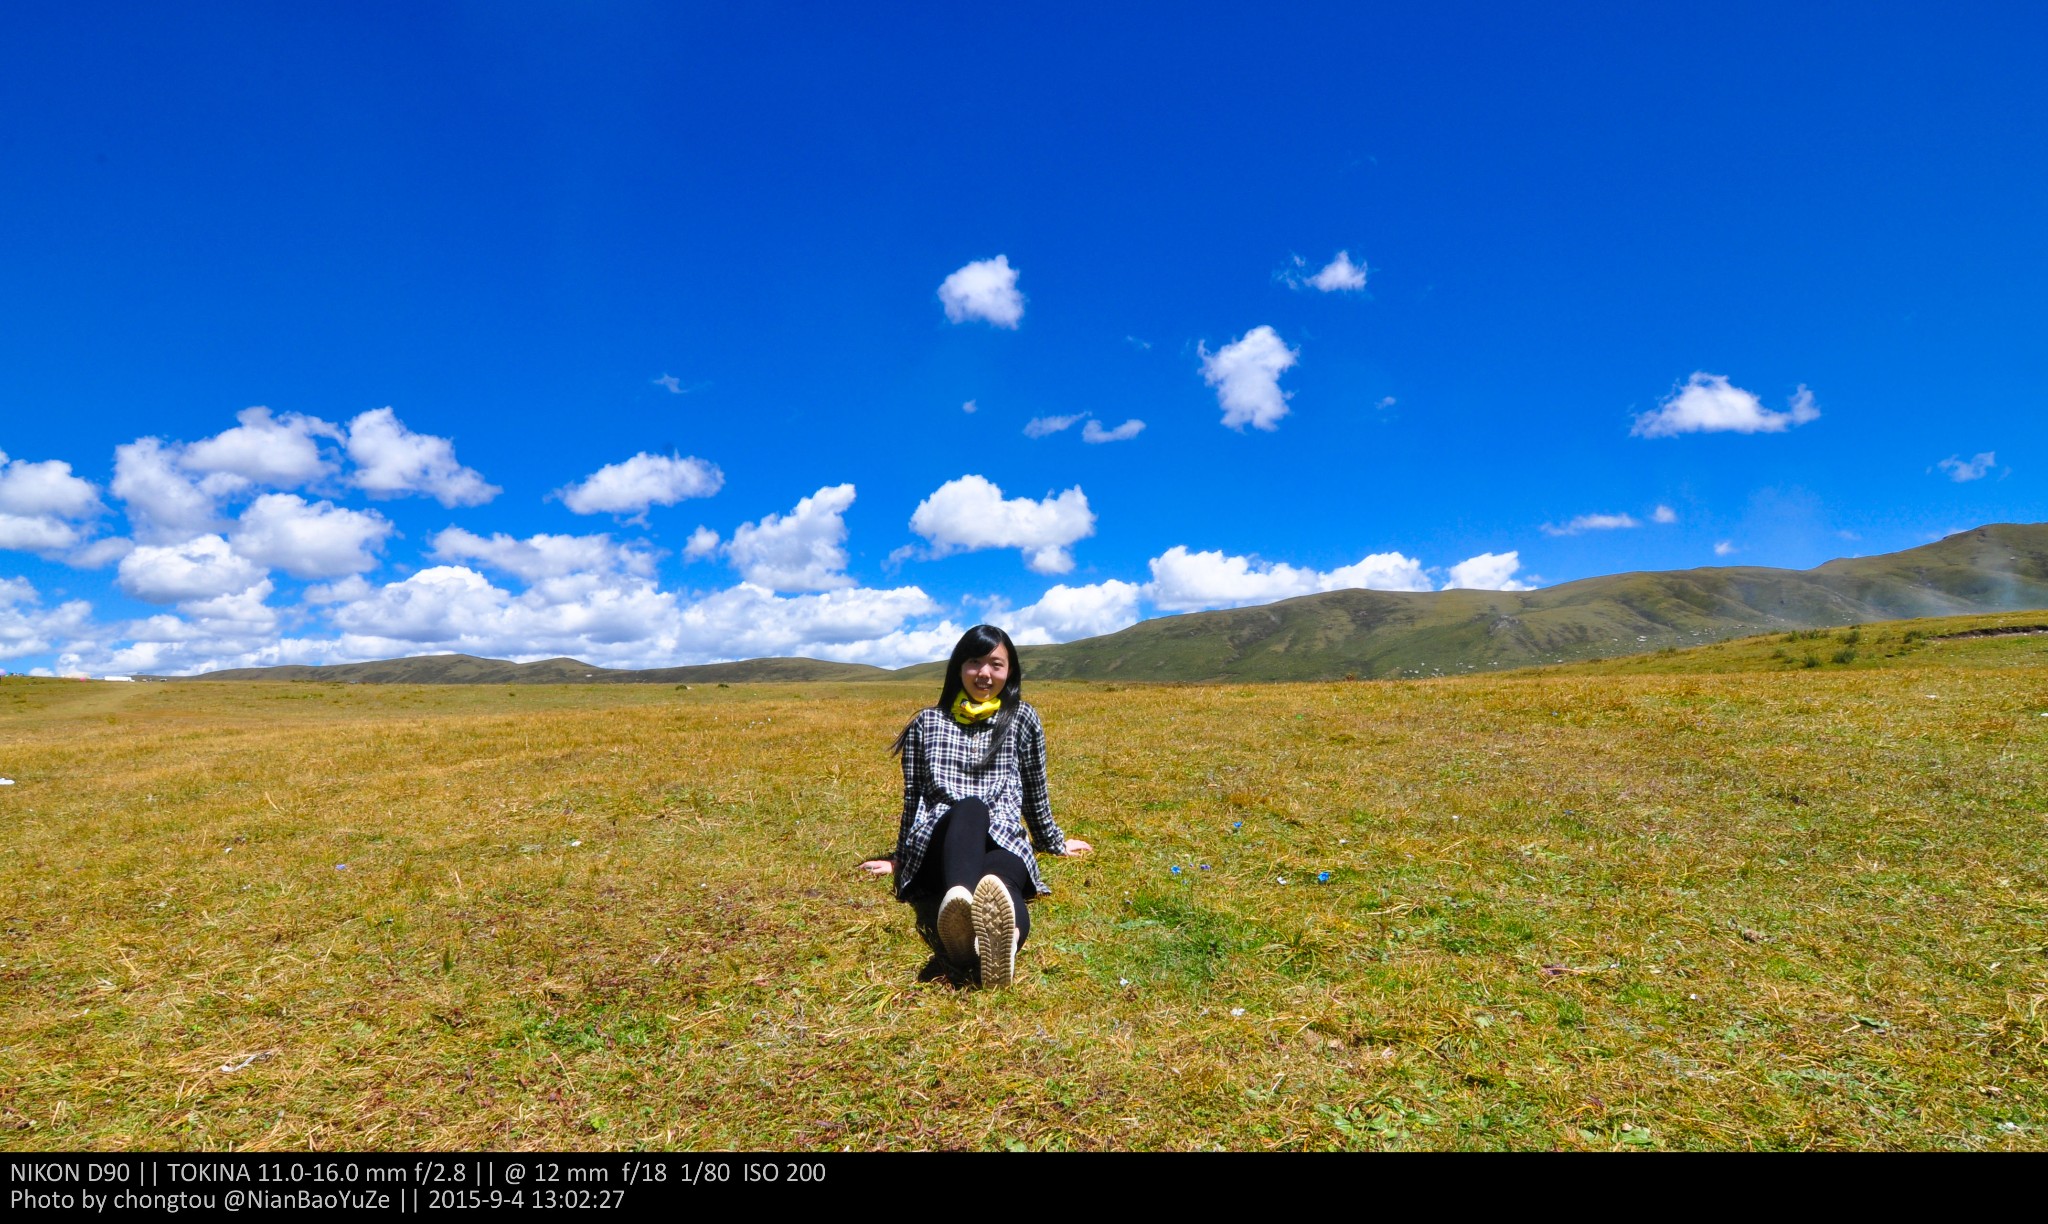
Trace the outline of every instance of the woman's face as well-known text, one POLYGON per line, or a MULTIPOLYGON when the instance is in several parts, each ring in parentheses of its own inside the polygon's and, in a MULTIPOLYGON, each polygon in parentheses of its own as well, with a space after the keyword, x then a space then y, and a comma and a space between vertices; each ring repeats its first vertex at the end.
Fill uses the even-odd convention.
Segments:
POLYGON ((998 643, 995 650, 987 655, 967 660, 962 664, 960 674, 963 685, 970 698, 978 702, 985 701, 1002 690, 1007 681, 1011 666, 1007 650, 998 643))

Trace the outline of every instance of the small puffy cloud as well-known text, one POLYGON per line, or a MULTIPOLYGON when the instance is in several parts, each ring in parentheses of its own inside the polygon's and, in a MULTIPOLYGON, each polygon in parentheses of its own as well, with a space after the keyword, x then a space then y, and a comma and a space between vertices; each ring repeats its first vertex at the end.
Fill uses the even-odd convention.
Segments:
MULTIPOLYGON (((1330 262, 1313 275, 1305 275, 1297 270, 1286 275, 1287 282, 1295 288, 1311 288, 1324 292, 1360 291, 1365 288, 1367 281, 1367 270, 1364 264, 1353 264, 1346 251, 1340 251, 1330 262)), ((1295 262, 1297 269, 1306 267, 1304 262, 1297 256, 1295 262)))
POLYGON ((116 562, 129 554, 135 546, 134 541, 121 537, 109 537, 92 542, 79 549, 66 558, 67 564, 84 569, 97 569, 116 562))
POLYGON ((1430 589, 1429 581, 1419 561, 1396 552, 1369 555, 1355 564, 1325 572, 1319 579, 1319 590, 1364 589, 1387 591, 1426 591, 1430 589))
POLYGON ((452 526, 433 537, 432 550, 435 559, 453 562, 474 561, 517 577, 529 583, 578 575, 618 573, 650 577, 654 573, 655 554, 613 542, 608 535, 537 534, 522 540, 499 532, 487 538, 452 526))
POLYGON ((1666 525, 1678 522, 1678 515, 1672 507, 1659 503, 1652 512, 1651 519, 1654 523, 1666 525))
POLYGON ((439 566, 422 569, 400 582, 388 584, 367 596, 341 606, 332 614, 335 624, 352 633, 410 643, 504 643, 509 625, 500 625, 513 596, 490 583, 482 574, 463 566, 439 566))
POLYGON ((1378 411, 1384 411, 1392 409, 1398 402, 1395 396, 1388 395, 1381 398, 1374 406, 1378 411))
POLYGON ((1133 418, 1112 429, 1103 429, 1099 422, 1091 419, 1084 426, 1082 435, 1084 443, 1099 444, 1128 440, 1137 436, 1145 427, 1145 423, 1141 420, 1133 418))
POLYGON ((700 524, 689 536, 682 553, 685 562, 705 559, 717 555, 721 541, 719 533, 700 524))
POLYGON ((1114 632, 1138 622, 1142 586, 1118 579, 1084 586, 1054 585, 1034 604, 1008 612, 992 612, 992 617, 999 617, 1014 640, 1021 644, 1045 644, 1063 642, 1114 632))
POLYGON ((1246 425, 1271 432, 1288 413, 1287 400, 1291 393, 1281 391, 1278 381, 1281 375, 1298 361, 1298 351, 1288 348, 1271 326, 1261 325, 1213 353, 1200 348, 1204 381, 1216 388, 1225 426, 1242 431, 1246 425))
POLYGON ((1786 411, 1776 412, 1764 408, 1757 396, 1731 384, 1725 376, 1696 372, 1654 411, 1638 415, 1631 430, 1633 436, 1656 438, 1696 432, 1775 433, 1818 419, 1820 414, 1811 392, 1802 384, 1792 397, 1786 411))
POLYGON ((1143 590, 1152 603, 1166 611, 1188 611, 1259 604, 1326 591, 1354 588, 1401 591, 1427 591, 1432 587, 1420 562, 1399 553, 1371 554, 1355 564, 1325 572, 1283 563, 1271 563, 1215 551, 1191 552, 1184 546, 1175 546, 1149 562, 1152 578, 1143 590))
POLYGON ((19 515, 0 512, 0 550, 24 551, 47 555, 55 554, 71 547, 83 538, 83 533, 74 525, 50 515, 19 515))
POLYGON ((1553 536, 1571 536, 1587 531, 1597 531, 1638 528, 1643 524, 1628 513, 1608 514, 1593 513, 1577 516, 1562 526, 1546 523, 1540 528, 1545 534, 1553 536))
POLYGON ((311 504, 295 494, 275 493, 258 497, 241 516, 231 535, 232 548, 241 556, 303 579, 331 579, 372 569, 378 562, 373 552, 395 528, 379 514, 338 507, 327 501, 311 504))
POLYGON ((122 503, 137 538, 150 545, 173 542, 219 529, 218 499, 246 487, 248 480, 231 472, 213 472, 196 481, 178 465, 179 448, 150 436, 115 448, 115 473, 109 489, 122 503))
POLYGON ((501 490, 456 460, 452 439, 412 432, 388 407, 362 413, 348 423, 347 452, 356 466, 350 481, 374 497, 430 496, 446 507, 478 505, 492 500, 501 490))
POLYGON ((264 580, 264 568, 234 552, 226 539, 217 534, 206 534, 170 546, 142 545, 133 549, 119 564, 117 582, 123 592, 147 602, 162 603, 203 600, 244 591, 264 580))
POLYGON ((275 419, 267 407, 251 407, 237 414, 238 425, 212 437, 187 445, 179 456, 180 465, 193 472, 232 474, 253 483, 289 488, 315 481, 333 470, 333 463, 323 455, 316 438, 343 441, 344 435, 337 426, 317 418, 289 412, 275 419))
POLYGON ((248 588, 201 599, 186 600, 178 605, 181 612, 204 633, 217 634, 227 631, 243 635, 265 636, 275 631, 278 620, 276 610, 265 603, 275 588, 271 580, 265 579, 248 588))
POLYGON ((90 483, 73 475, 69 463, 57 460, 35 462, 10 458, 0 451, 0 513, 23 516, 83 519, 99 514, 103 509, 96 488, 90 483))
POLYGON ((20 578, 0 578, 0 660, 48 653, 93 632, 90 604, 82 600, 69 601, 54 609, 43 609, 38 591, 28 580, 20 578))
POLYGON ((1065 430, 1086 418, 1086 413, 1067 415, 1032 418, 1023 428, 1023 434, 1034 439, 1045 437, 1065 430))
POLYGON ((1983 478, 1996 464, 1995 452, 1980 452, 1966 462, 1955 455, 1939 462, 1937 466, 1956 482, 1968 482, 1983 478))
POLYGON ((334 582, 312 586, 305 589, 303 599, 308 604, 317 606, 350 602, 366 598, 375 588, 366 580, 359 575, 352 575, 334 582))
POLYGON ((714 465, 694 457, 661 456, 642 452, 622 462, 606 465, 590 476, 558 491, 561 500, 573 513, 639 516, 655 505, 673 505, 685 499, 713 496, 723 486, 723 473, 714 465))
POLYGON ((1019 272, 1008 263, 1006 256, 1000 254, 992 259, 972 262, 949 274, 939 287, 938 294, 948 319, 956 323, 977 319, 1005 328, 1017 328, 1024 312, 1025 299, 1016 287, 1019 272))
POLYGON ((677 377, 664 373, 663 375, 652 380, 653 385, 659 386, 672 394, 682 395, 686 393, 677 377))
POLYGON ((979 409, 976 400, 970 399, 963 402, 960 409, 967 414, 973 414, 979 409))
POLYGON ((1000 488, 980 475, 968 475, 946 483, 917 506, 910 521, 911 529, 931 543, 933 557, 984 549, 1017 548, 1023 552, 1029 569, 1042 574, 1066 573, 1074 566, 1068 546, 1094 533, 1095 519, 1079 486, 1037 501, 1027 498, 1005 499, 1000 488))
POLYGON ((1475 556, 1450 567, 1443 589, 1466 589, 1512 591, 1532 590, 1532 585, 1515 580, 1514 576, 1520 569, 1518 550, 1504 553, 1486 553, 1475 556))
POLYGON ((842 515, 855 501, 855 486, 849 483, 820 489, 814 495, 801 499, 788 515, 769 514, 757 523, 746 523, 735 529, 725 551, 746 582, 778 591, 822 591, 852 586, 854 581, 843 573, 848 558, 843 546, 847 531, 842 515))
POLYGON ((1730 541, 1725 540, 1715 543, 1713 548, 1714 554, 1718 557, 1724 557, 1732 555, 1740 550, 1730 541))

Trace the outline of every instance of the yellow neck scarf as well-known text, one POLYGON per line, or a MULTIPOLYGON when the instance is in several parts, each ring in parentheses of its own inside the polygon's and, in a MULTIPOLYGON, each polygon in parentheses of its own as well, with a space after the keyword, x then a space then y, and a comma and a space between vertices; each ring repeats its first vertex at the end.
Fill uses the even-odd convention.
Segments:
POLYGON ((973 702, 964 690, 957 695, 950 709, 951 714, 955 721, 964 726, 969 726, 986 720, 998 712, 1001 707, 1000 696, 993 697, 983 702, 973 702))

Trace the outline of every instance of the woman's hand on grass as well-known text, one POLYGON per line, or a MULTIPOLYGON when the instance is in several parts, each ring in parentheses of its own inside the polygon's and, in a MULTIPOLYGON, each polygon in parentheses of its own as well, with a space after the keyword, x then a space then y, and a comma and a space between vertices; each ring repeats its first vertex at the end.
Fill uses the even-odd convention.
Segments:
POLYGON ((895 868, 895 862, 890 859, 878 859, 864 862, 860 865, 861 869, 873 875, 879 876, 891 874, 895 868))
POLYGON ((1091 852, 1093 848, 1090 843, 1076 838, 1068 838, 1065 843, 1066 847, 1066 857, 1077 857, 1091 852))

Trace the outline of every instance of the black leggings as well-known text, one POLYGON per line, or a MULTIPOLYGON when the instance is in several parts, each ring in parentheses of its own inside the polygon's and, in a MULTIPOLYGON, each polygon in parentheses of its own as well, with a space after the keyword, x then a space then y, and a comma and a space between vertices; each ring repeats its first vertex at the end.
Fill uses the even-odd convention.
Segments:
POLYGON ((1036 893, 1027 867, 1017 855, 999 846, 988 834, 990 812, 983 800, 969 799, 952 805, 939 819, 917 873, 903 893, 905 899, 914 905, 920 927, 935 928, 937 911, 947 890, 958 885, 972 891, 984 876, 992 874, 1001 879, 1010 892, 1021 945, 1029 930, 1030 922, 1026 901, 1036 893))

